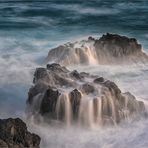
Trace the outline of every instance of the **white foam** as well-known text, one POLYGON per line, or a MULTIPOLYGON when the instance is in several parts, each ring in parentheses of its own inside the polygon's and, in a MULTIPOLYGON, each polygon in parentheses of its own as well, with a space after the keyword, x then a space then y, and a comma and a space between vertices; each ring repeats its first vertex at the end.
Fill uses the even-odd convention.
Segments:
POLYGON ((100 128, 91 130, 89 129, 72 127, 69 129, 61 127, 51 127, 44 124, 43 126, 31 125, 29 123, 29 129, 36 133, 40 135, 42 140, 41 143, 41 147, 48 148, 46 147, 63 148, 91 148, 113 148, 117 147, 124 148, 128 148, 132 147, 137 148, 147 148, 148 143, 147 140, 148 136, 147 129, 148 120, 143 119, 145 120, 135 121, 127 121, 116 127, 100 128))

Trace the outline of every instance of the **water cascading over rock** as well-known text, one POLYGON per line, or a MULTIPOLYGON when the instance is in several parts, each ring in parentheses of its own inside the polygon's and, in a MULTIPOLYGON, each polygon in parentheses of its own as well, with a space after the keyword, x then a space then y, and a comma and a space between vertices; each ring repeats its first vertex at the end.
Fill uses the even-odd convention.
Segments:
POLYGON ((34 75, 34 86, 31 87, 28 94, 27 107, 29 117, 35 117, 36 120, 40 115, 45 121, 50 122, 57 121, 60 123, 66 124, 68 126, 74 124, 92 127, 97 126, 109 124, 117 124, 122 120, 126 118, 132 117, 139 114, 142 115, 146 114, 145 106, 143 102, 139 101, 129 92, 123 93, 121 91, 115 83, 111 81, 95 75, 91 75, 88 73, 83 72, 79 73, 79 72, 75 70, 70 72, 66 67, 59 66, 61 65, 54 63, 49 65, 48 63, 47 68, 37 68, 34 75))
POLYGON ((115 34, 111 34, 107 33, 107 34, 102 36, 100 39, 96 39, 91 37, 88 38, 88 40, 83 40, 78 42, 70 43, 65 44, 58 47, 50 50, 48 54, 47 61, 52 62, 50 61, 54 62, 67 66, 67 65, 84 64, 96 65, 97 64, 124 64, 135 63, 139 62, 144 63, 148 62, 148 57, 146 53, 142 50, 142 45, 138 43, 138 41, 134 38, 130 38, 123 36, 122 36, 115 34))

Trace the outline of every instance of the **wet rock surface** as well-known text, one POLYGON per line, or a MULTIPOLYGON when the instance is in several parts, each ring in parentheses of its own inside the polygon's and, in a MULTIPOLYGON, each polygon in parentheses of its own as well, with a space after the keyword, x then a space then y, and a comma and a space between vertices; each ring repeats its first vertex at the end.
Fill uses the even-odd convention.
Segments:
POLYGON ((31 133, 27 130, 27 126, 26 125, 21 119, 17 118, 15 119, 9 118, 7 119, 0 119, 0 147, 3 148, 22 148, 26 147, 31 148, 39 148, 41 138, 40 140, 40 137, 38 135, 31 133))
POLYGON ((125 36, 119 36, 121 35, 107 33, 100 38, 98 39, 92 38, 94 37, 89 37, 88 40, 83 40, 79 42, 69 43, 60 46, 49 51, 47 59, 49 61, 53 61, 57 63, 65 65, 80 64, 125 64, 141 62, 143 63, 148 62, 148 56, 144 53, 142 49, 142 45, 138 43, 138 41, 134 38, 129 38, 125 36))
POLYGON ((118 86, 113 82, 102 77, 91 75, 87 73, 80 73, 77 71, 72 71, 72 72, 65 67, 62 67, 61 65, 53 63, 48 65, 47 68, 42 68, 43 72, 42 74, 41 68, 37 68, 35 72, 34 79, 34 86, 30 89, 27 103, 28 107, 28 111, 31 116, 33 116, 37 114, 41 116, 46 119, 47 118, 51 120, 56 120, 60 122, 66 122, 68 125, 73 123, 77 123, 89 126, 96 125, 114 124, 118 123, 123 119, 137 115, 142 115, 146 114, 144 103, 142 101, 138 101, 130 92, 122 93, 118 86), (47 87, 42 87, 44 83, 47 87), (38 104, 37 106, 34 104, 38 104))

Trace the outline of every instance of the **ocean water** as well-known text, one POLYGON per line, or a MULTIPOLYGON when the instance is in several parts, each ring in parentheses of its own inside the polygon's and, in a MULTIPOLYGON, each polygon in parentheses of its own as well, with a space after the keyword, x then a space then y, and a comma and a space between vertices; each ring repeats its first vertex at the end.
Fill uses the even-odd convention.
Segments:
MULTIPOLYGON (((91 36, 99 37, 104 33, 109 32, 134 37, 143 45, 143 49, 148 52, 148 0, 81 0, 0 0, 0 118, 13 117, 20 117, 25 120, 24 117, 28 90, 32 84, 33 74, 36 67, 45 66, 45 59, 50 49, 66 42, 79 40, 91 36)), ((118 147, 125 148, 133 146, 139 148, 147 148, 148 146, 147 119, 143 119, 139 121, 129 121, 115 128, 91 130, 76 129, 74 128, 68 130, 45 127, 34 125, 29 125, 30 129, 41 135, 42 141, 42 147, 68 148, 73 147, 84 148, 82 147, 93 148, 97 147, 104 148, 114 148, 118 147)), ((148 104, 148 64, 139 65, 120 66, 111 66, 107 65, 103 66, 95 65, 97 66, 69 67, 72 69, 76 69, 80 71, 86 71, 97 74, 104 77, 112 80, 116 82, 122 91, 131 91, 137 98, 143 100, 147 106, 148 104)))

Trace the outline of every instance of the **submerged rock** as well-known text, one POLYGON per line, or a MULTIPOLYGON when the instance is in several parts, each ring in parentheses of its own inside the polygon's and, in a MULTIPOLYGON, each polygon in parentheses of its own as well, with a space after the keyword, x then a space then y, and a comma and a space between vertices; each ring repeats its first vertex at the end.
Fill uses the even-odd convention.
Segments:
POLYGON ((141 62, 143 63, 148 62, 148 58, 147 54, 143 52, 141 43, 140 45, 135 38, 129 38, 125 36, 119 36, 121 35, 106 33, 108 34, 103 35, 100 39, 94 39, 93 37, 89 37, 88 40, 83 40, 79 42, 69 43, 60 46, 56 48, 50 50, 48 54, 47 60, 51 62, 52 61, 59 63, 63 65, 85 64, 125 64, 141 62))
POLYGON ((64 67, 64 68, 58 64, 53 64, 47 65, 47 68, 42 68, 43 74, 42 73, 41 68, 37 68, 34 76, 35 82, 33 87, 29 90, 28 103, 28 108, 32 108, 29 111, 32 116, 36 115, 36 114, 40 115, 47 121, 46 119, 51 120, 55 120, 59 121, 64 122, 69 125, 73 123, 77 123, 89 126, 96 125, 102 125, 110 123, 115 124, 128 117, 131 117, 138 114, 143 115, 146 113, 145 107, 143 102, 137 100, 133 95, 128 92, 126 93, 122 93, 118 86, 114 82, 107 80, 102 77, 97 76, 93 76, 87 73, 80 73, 77 71, 70 71, 64 67), (42 84, 46 84, 44 88, 42 84), (35 74, 40 73, 40 76, 35 74))
POLYGON ((31 133, 27 130, 27 126, 26 125, 21 119, 18 118, 14 119, 10 118, 8 119, 0 119, 0 147, 3 148, 22 148, 26 147, 31 148, 39 148, 41 138, 40 140, 40 137, 38 135, 31 133))

